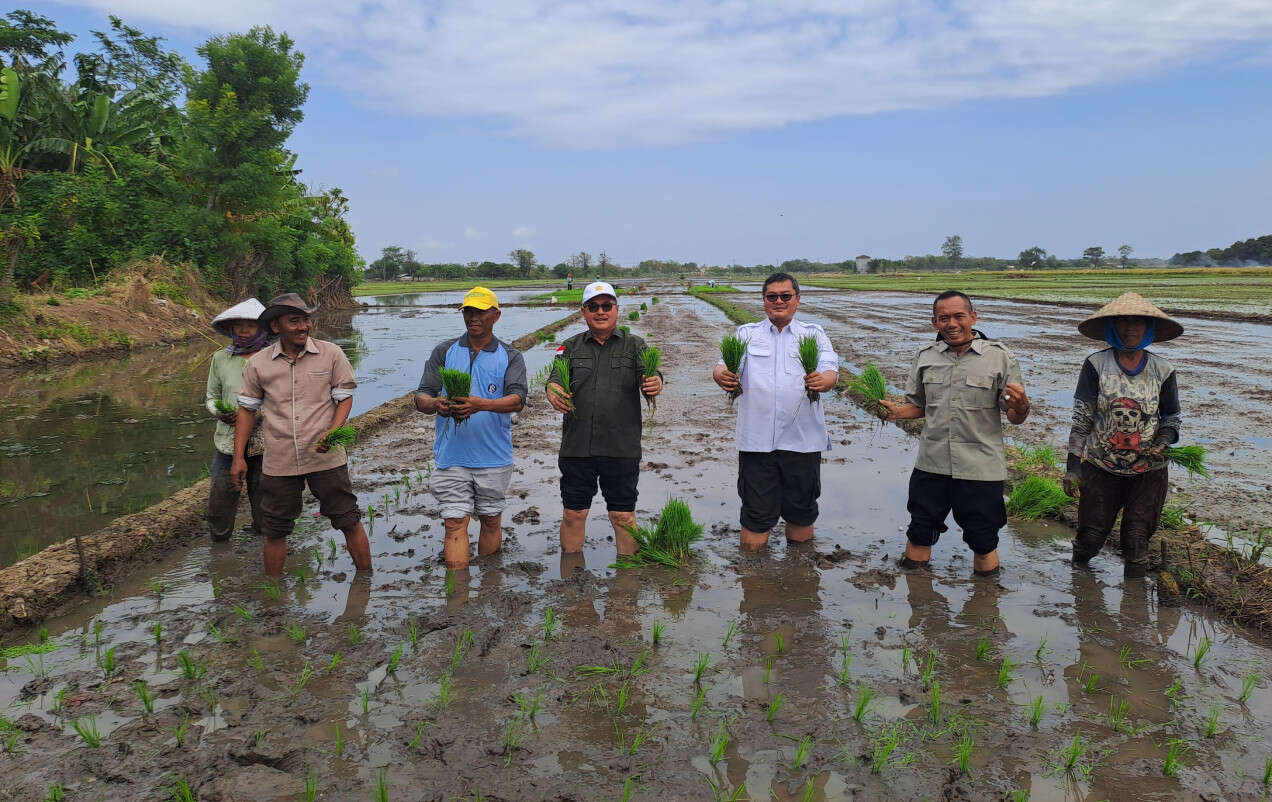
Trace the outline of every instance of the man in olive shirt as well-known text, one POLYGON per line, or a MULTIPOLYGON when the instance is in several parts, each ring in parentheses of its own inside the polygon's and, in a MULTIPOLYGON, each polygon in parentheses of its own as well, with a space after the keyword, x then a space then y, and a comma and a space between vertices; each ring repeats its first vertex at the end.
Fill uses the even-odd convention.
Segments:
POLYGON ((615 290, 609 283, 596 281, 586 285, 583 295, 583 317, 589 330, 566 340, 557 350, 557 356, 569 361, 571 393, 550 377, 546 389, 548 401, 559 412, 565 413, 559 459, 563 513, 560 534, 563 554, 582 552, 588 512, 599 484, 614 531, 619 556, 635 553, 637 546, 627 530, 635 525, 642 424, 641 395, 652 398, 662 392, 661 376, 645 378, 639 353, 646 347, 642 338, 617 328, 619 309, 615 290))
POLYGON ((903 567, 927 566, 932 546, 946 529, 945 518, 952 512, 963 533, 963 539, 974 552, 974 573, 985 577, 999 573, 998 532, 1007 521, 1002 489, 1006 474, 1000 410, 1013 425, 1025 422, 1030 407, 1016 359, 1003 343, 986 339, 974 326, 978 317, 969 298, 961 292, 949 291, 937 296, 933 306, 932 324, 939 334, 936 342, 920 350, 911 366, 904 403, 884 402, 888 420, 925 418, 918 456, 909 483, 909 523, 903 567))

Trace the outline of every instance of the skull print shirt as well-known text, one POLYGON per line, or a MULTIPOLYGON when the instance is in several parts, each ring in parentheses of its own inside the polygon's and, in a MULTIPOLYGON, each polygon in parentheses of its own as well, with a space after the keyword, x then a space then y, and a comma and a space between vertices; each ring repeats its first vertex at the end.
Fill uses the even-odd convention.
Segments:
POLYGON ((1165 467, 1164 459, 1152 459, 1143 453, 1157 443, 1173 443, 1177 441, 1181 418, 1175 370, 1167 360, 1146 350, 1139 369, 1132 373, 1124 370, 1118 362, 1114 348, 1107 348, 1088 357, 1083 366, 1074 399, 1073 420, 1068 445, 1068 470, 1075 473, 1084 459, 1111 473, 1130 476, 1165 467))

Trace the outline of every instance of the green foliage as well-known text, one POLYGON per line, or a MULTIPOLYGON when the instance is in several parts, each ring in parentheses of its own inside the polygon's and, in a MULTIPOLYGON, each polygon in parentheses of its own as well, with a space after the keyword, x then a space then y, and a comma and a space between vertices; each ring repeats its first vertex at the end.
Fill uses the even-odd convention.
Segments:
POLYGON ((353 446, 356 440, 357 431, 354 426, 346 424, 336 428, 329 432, 324 441, 329 447, 341 447, 347 449, 353 446))
POLYGON ((738 374, 746 348, 746 343, 740 338, 734 335, 725 335, 721 343, 721 354, 727 370, 732 373, 738 374))
MULTIPOLYGON (((820 347, 815 335, 806 335, 799 338, 797 345, 797 354, 805 375, 816 373, 820 355, 820 347)), ((820 396, 819 392, 809 389, 805 392, 810 402, 816 403, 820 396)))
POLYGON ((1205 463, 1206 452, 1204 447, 1195 445, 1190 446, 1168 447, 1165 451, 1164 455, 1167 461, 1184 468, 1190 474, 1209 479, 1210 475, 1208 468, 1205 463))
POLYGON ((703 525, 694 522, 688 505, 680 499, 671 499, 664 507, 653 529, 642 527, 633 527, 628 530, 637 545, 636 554, 620 556, 613 567, 628 568, 656 563, 675 568, 687 565, 692 556, 692 544, 702 538, 703 525))
POLYGON ((1038 476, 1029 476, 1014 487, 1006 502, 1007 512, 1013 516, 1030 519, 1040 518, 1054 513, 1070 502, 1063 489, 1054 479, 1038 476))

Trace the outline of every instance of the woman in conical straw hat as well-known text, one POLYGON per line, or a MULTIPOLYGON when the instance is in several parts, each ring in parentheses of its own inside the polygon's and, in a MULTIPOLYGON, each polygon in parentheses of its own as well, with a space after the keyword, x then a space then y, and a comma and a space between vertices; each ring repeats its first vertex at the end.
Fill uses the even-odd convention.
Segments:
POLYGON ((1120 511, 1122 516, 1121 541, 1126 576, 1142 576, 1147 568, 1150 538, 1156 530, 1169 485, 1165 448, 1179 439, 1180 410, 1175 370, 1167 360, 1148 350, 1148 346, 1176 338, 1184 332, 1182 326, 1137 293, 1126 292, 1081 322, 1077 329, 1087 337, 1105 343, 1107 347, 1089 356, 1083 363, 1075 394, 1064 487, 1066 493, 1079 498, 1079 524, 1073 547, 1074 564, 1085 564, 1101 550, 1120 511))

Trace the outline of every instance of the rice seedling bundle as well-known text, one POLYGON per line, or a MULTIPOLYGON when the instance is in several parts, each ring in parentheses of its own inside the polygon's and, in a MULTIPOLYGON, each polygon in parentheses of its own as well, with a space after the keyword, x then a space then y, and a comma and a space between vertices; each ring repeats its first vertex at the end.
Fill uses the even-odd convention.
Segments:
POLYGON ((732 335, 726 335, 721 341, 721 356, 727 370, 739 377, 739 386, 734 390, 728 392, 730 406, 743 392, 740 384, 742 363, 746 348, 746 343, 739 337, 732 335))
POLYGON ((341 447, 347 449, 355 443, 357 432, 354 426, 346 424, 334 429, 328 434, 324 440, 325 444, 330 447, 341 447))
MULTIPOLYGON (((820 349, 815 335, 806 335, 799 338, 797 346, 799 360, 805 375, 811 374, 816 372, 820 356, 820 349)), ((817 402, 820 396, 819 392, 810 389, 805 392, 811 403, 817 402)))
POLYGON ((1030 519, 1040 518, 1054 513, 1070 501, 1060 485, 1055 480, 1039 476, 1030 476, 1014 487, 1006 502, 1007 512, 1013 516, 1030 519))
POLYGON ((1189 446, 1169 447, 1165 450, 1164 455, 1167 461, 1184 468, 1189 474, 1196 475, 1209 479, 1210 475, 1208 468, 1205 463, 1205 450, 1202 446, 1193 445, 1189 446))
MULTIPOLYGON (((457 399, 466 398, 471 394, 471 375, 466 372, 443 367, 439 371, 447 403, 450 403, 457 399)), ((456 426, 461 425, 463 421, 455 421, 456 426)))
MULTIPOLYGON (((566 394, 571 393, 571 374, 568 360, 561 357, 556 357, 553 362, 551 375, 555 383, 559 385, 566 394)), ((573 402, 568 398, 559 398, 563 403, 572 410, 574 409, 573 402)))
POLYGON ((214 406, 218 413, 231 414, 238 412, 238 407, 220 399, 216 399, 214 402, 214 406))
MULTIPOLYGON (((659 374, 659 368, 661 364, 661 356, 660 349, 655 346, 648 346, 641 350, 639 356, 641 361, 644 378, 648 379, 659 374)), ((657 404, 655 397, 646 397, 647 406, 650 410, 651 423, 656 410, 657 404)))
POLYGON ((879 415, 881 410, 887 411, 880 403, 887 396, 887 388, 886 379, 878 367, 871 363, 867 362, 866 366, 860 374, 849 379, 849 390, 867 400, 868 411, 872 414, 879 415))
POLYGON ((640 310, 632 310, 628 315, 628 319, 634 322, 639 320, 640 316, 640 310))
POLYGON ((694 522, 688 505, 680 499, 671 499, 664 507, 653 528, 632 527, 627 530, 637 544, 636 554, 620 556, 613 566, 617 568, 637 567, 655 563, 677 568, 687 565, 692 556, 692 544, 702 538, 703 525, 694 522))

